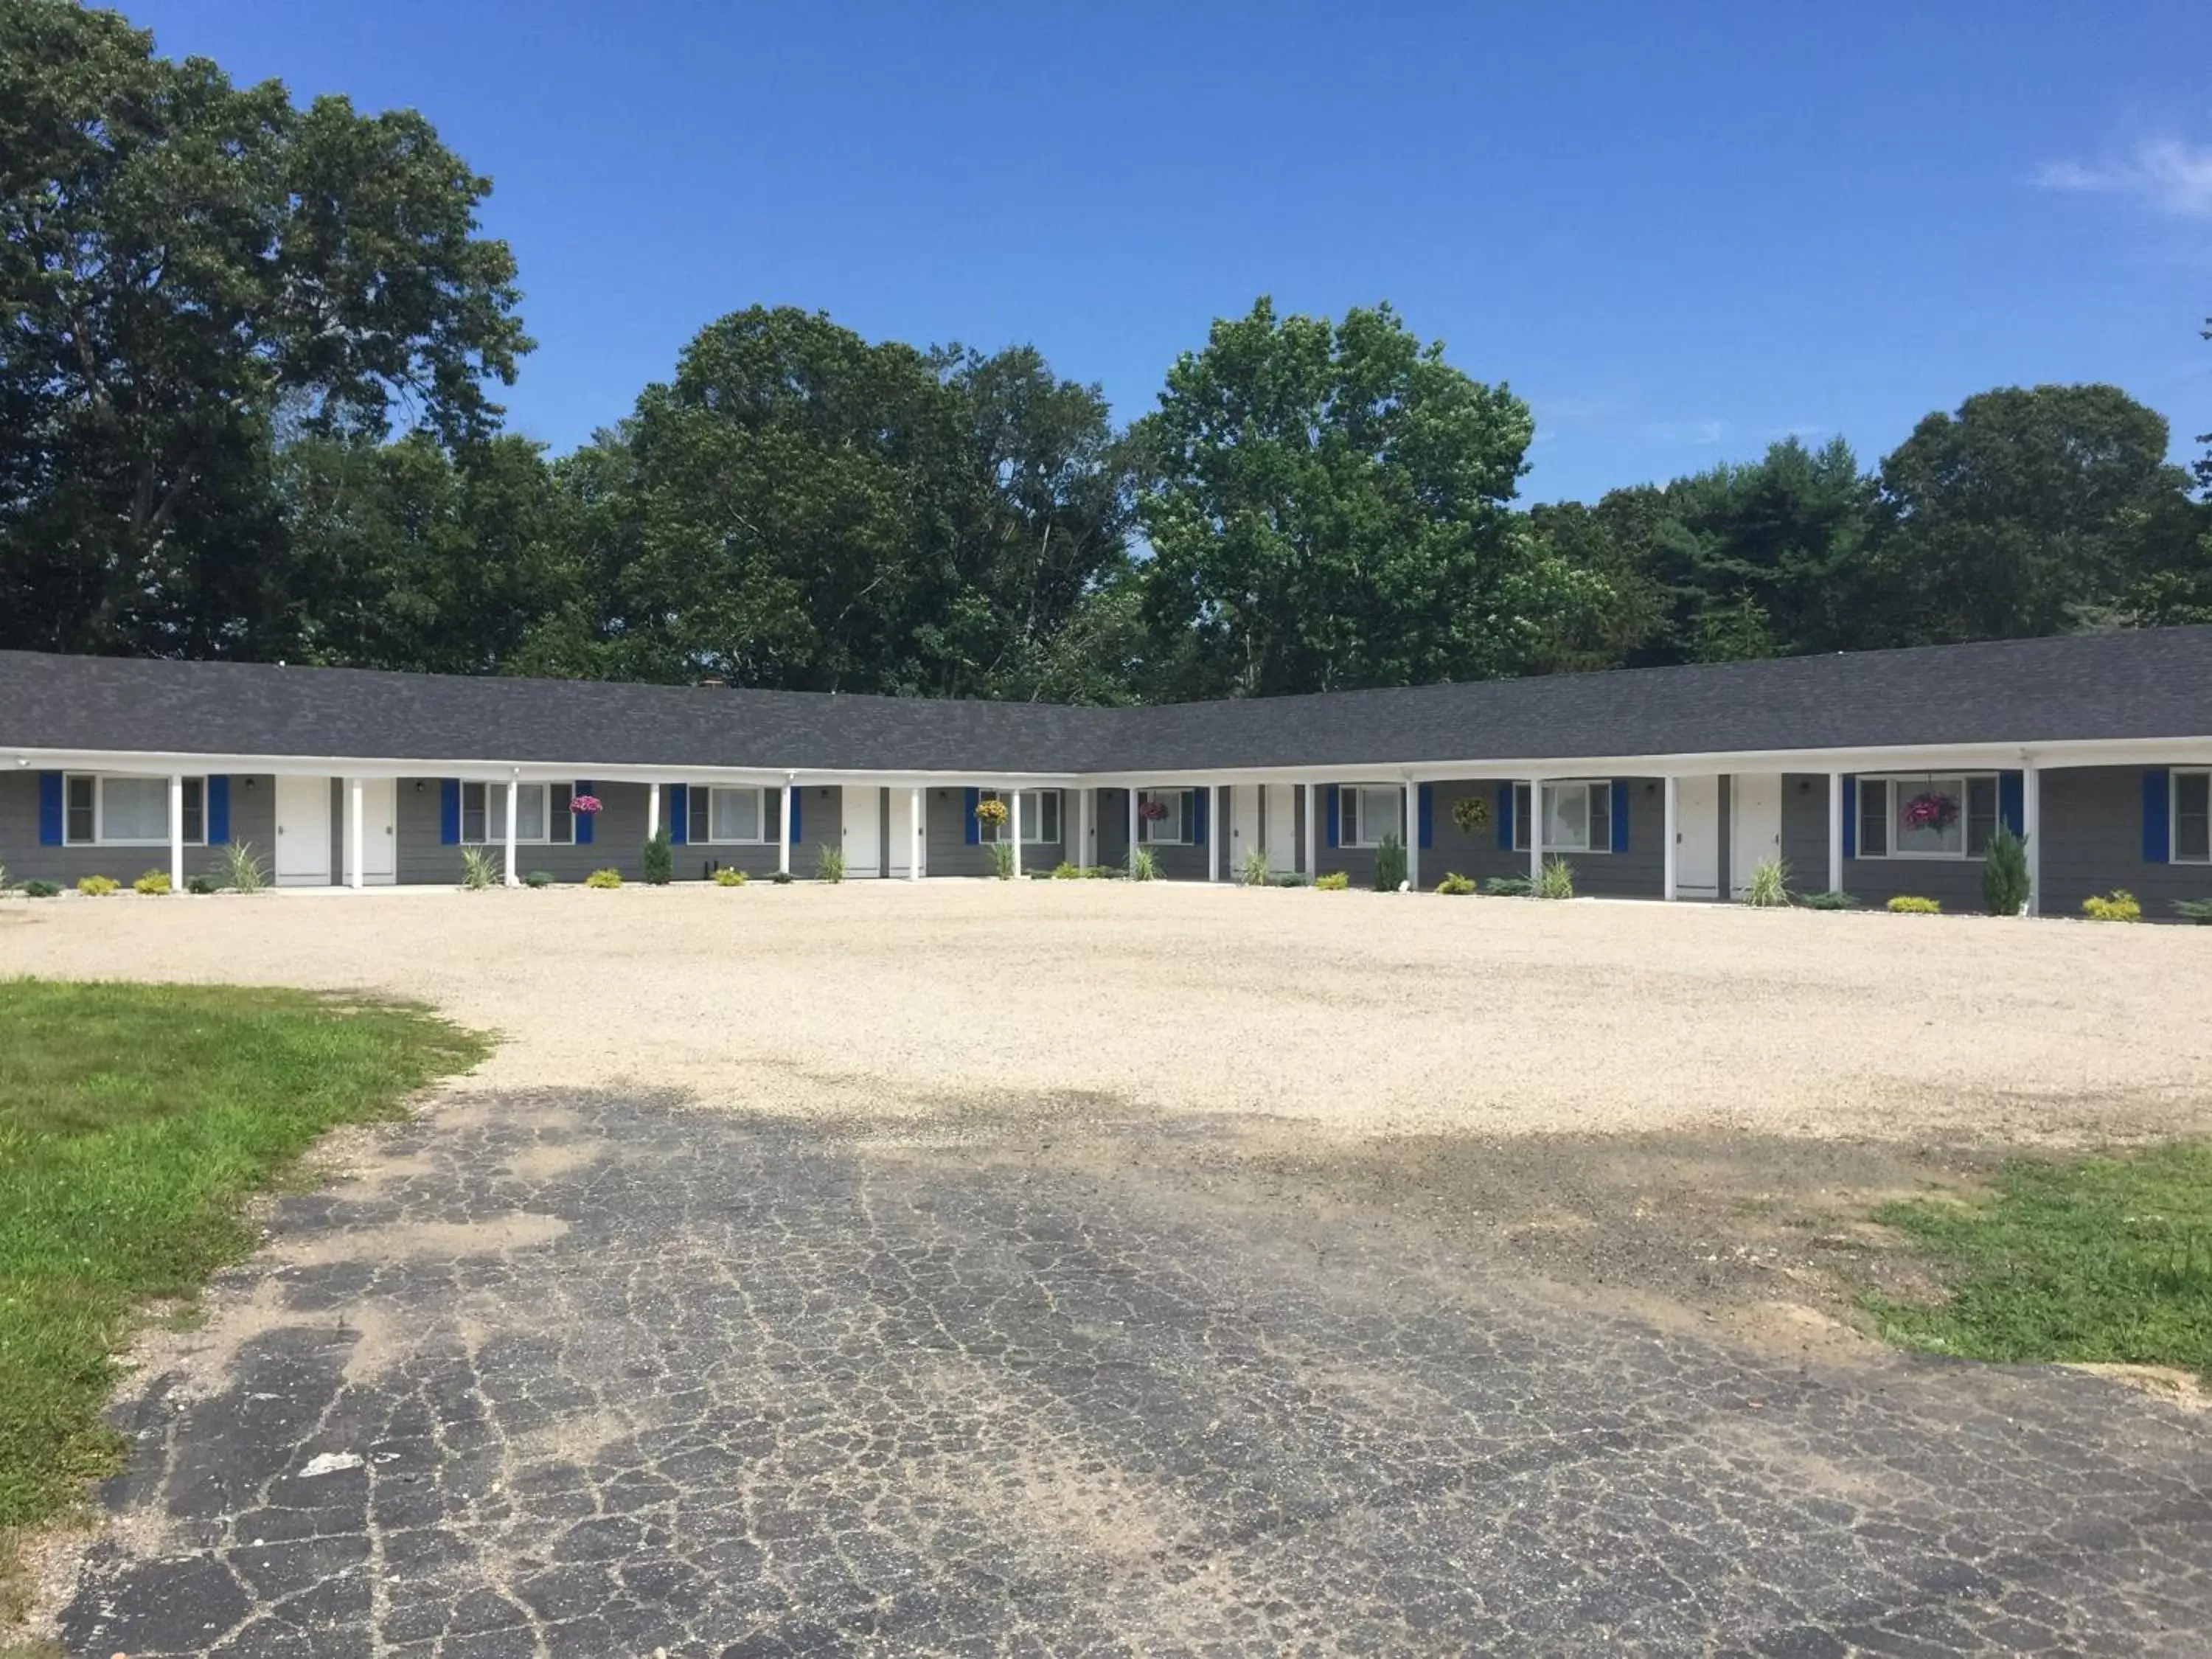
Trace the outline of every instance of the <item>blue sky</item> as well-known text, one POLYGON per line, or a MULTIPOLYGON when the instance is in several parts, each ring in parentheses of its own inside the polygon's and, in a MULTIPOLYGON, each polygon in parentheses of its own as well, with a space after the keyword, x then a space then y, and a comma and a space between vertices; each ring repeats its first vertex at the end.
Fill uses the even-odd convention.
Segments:
POLYGON ((1992 385, 2098 379, 2120 384, 2174 422, 2178 459, 2212 423, 2212 346, 2197 335, 2212 305, 2212 6, 2156 0, 2099 4, 1155 6, 461 3, 456 0, 143 0, 125 9, 169 52, 211 54, 239 78, 283 77, 298 96, 343 90, 365 108, 416 106, 495 188, 485 222, 517 249, 536 352, 507 399, 514 426, 563 450, 623 412, 702 323, 755 301, 817 307, 871 337, 1038 346, 1061 374, 1101 383, 1123 419, 1150 408, 1169 362, 1264 291, 1285 309, 1328 313, 1386 298, 1468 373, 1510 383, 1538 414, 1528 498, 1571 497, 1754 455, 1784 433, 1845 434, 1870 462, 1926 414, 1992 385))

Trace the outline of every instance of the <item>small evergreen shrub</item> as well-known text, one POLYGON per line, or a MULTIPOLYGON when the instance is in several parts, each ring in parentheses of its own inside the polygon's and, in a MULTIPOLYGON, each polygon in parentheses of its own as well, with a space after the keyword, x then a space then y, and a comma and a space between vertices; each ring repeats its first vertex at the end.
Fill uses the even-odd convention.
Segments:
POLYGON ((747 884, 748 877, 743 870, 729 866, 720 866, 714 871, 712 879, 716 885, 726 888, 741 887, 747 884))
POLYGON ((76 884, 76 890, 82 895, 92 897, 104 896, 118 892, 119 884, 114 878, 102 875, 91 875, 80 878, 76 884))
POLYGON ((2028 901, 2030 883, 2024 840, 2013 833, 2009 827, 2000 821, 1988 845, 1983 864, 1981 884, 1985 908, 1993 915, 2008 916, 2020 915, 2028 901))
POLYGON ((1519 876, 1488 878, 1483 884, 1486 895, 1496 896, 1522 897, 1530 896, 1534 890, 1534 884, 1528 878, 1519 876))
POLYGON ((1778 857, 1762 860, 1753 867, 1746 885, 1744 902, 1751 908, 1782 908, 1789 903, 1787 862, 1778 857))
POLYGON ((2083 901, 2082 910, 2088 919, 2100 921, 2138 922, 2142 912, 2139 902, 2128 890, 2116 890, 2107 896, 2092 896, 2083 901))
POLYGON ((1135 849, 1130 862, 1129 879, 1146 883, 1158 878, 1157 860, 1151 848, 1140 846, 1135 849))
POLYGON ((467 890, 484 890, 500 884, 504 875, 499 857, 487 848, 466 847, 461 852, 461 884, 467 890))
POLYGON ((986 844, 995 877, 1001 881, 1009 881, 1013 878, 1015 864, 1015 848, 1010 842, 994 842, 986 844))
POLYGON ((0 896, 3 896, 15 890, 15 884, 9 875, 4 865, 0 865, 0 896))
POLYGON ((1055 880, 1072 880, 1090 878, 1095 872, 1062 860, 1050 872, 1050 878, 1055 880))
POLYGON ((590 889, 604 890, 619 889, 623 884, 620 872, 612 866, 592 871, 585 879, 584 885, 590 889))
POLYGON ((846 878, 846 860, 842 849, 829 843, 823 843, 818 846, 816 864, 816 879, 828 883, 840 884, 846 878))
POLYGON ((263 890, 268 885, 269 870, 250 842, 242 841, 226 845, 222 850, 219 880, 222 885, 237 894, 252 894, 263 890))
POLYGON ((1468 896, 1478 892, 1478 884, 1474 879, 1454 872, 1447 872, 1435 890, 1439 895, 1454 896, 1468 896))
POLYGON ((2185 920, 2199 925, 2212 925, 2212 898, 2174 902, 2173 908, 2176 913, 2185 920))
POLYGON ((534 889, 546 888, 555 884, 555 878, 551 872, 541 870, 528 872, 524 878, 526 886, 534 889))
POLYGON ((1935 915, 1941 913, 1940 901, 1923 896, 1899 895, 1888 899, 1886 908, 1891 914, 1904 915, 1935 915))
POLYGON ((50 880, 33 878, 23 882, 21 890, 27 898, 37 899, 52 898, 58 896, 61 890, 58 884, 50 880))
POLYGON ((1394 834, 1386 834, 1376 848, 1375 890, 1384 892, 1395 892, 1404 886, 1407 879, 1407 863, 1403 842, 1394 834))
POLYGON ((646 884, 666 885, 673 879, 673 850, 669 831, 664 827, 644 844, 641 854, 641 872, 646 884))
POLYGON ((218 884, 215 878, 204 874, 198 874, 187 878, 186 890, 189 894, 198 896, 210 896, 219 890, 218 884))
POLYGON ((1348 890, 1350 878, 1348 872, 1338 871, 1326 873, 1317 877, 1313 884, 1317 890, 1337 891, 1348 890))
POLYGON ((1797 896, 1796 902, 1802 908, 1825 911, 1854 910, 1862 908, 1861 901, 1853 894, 1841 890, 1830 890, 1797 896))
POLYGON ((1571 900, 1575 895, 1573 867, 1564 857, 1553 856, 1546 859, 1540 877, 1534 885, 1535 896, 1547 900, 1571 900))
POLYGON ((1264 850, 1255 848, 1245 854, 1239 866, 1239 878, 1241 884, 1257 887, 1268 885, 1270 876, 1268 856, 1264 850))
POLYGON ((770 879, 774 884, 790 884, 795 879, 789 871, 780 868, 770 876, 770 879))
POLYGON ((168 872, 159 870, 149 870, 131 883, 133 891, 145 896, 169 896, 173 890, 168 872))
POLYGON ((1302 888, 1309 884, 1307 878, 1301 872, 1284 872, 1273 877, 1273 885, 1286 889, 1302 888))

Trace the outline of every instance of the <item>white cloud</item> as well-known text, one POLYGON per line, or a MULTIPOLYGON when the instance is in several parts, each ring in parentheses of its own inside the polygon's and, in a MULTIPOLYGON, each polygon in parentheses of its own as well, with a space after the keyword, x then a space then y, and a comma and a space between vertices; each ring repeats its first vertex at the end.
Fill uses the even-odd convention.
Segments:
POLYGON ((2045 166, 2037 180, 2046 190, 2122 196, 2141 201, 2172 217, 2212 219, 2212 146, 2197 146, 2172 137, 2139 143, 2127 155, 2092 164, 2064 160, 2045 166))

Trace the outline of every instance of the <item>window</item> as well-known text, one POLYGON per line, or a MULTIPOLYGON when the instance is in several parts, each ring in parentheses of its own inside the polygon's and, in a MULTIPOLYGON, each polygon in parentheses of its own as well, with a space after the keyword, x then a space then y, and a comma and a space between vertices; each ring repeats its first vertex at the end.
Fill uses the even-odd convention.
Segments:
MULTIPOLYGON (((1576 853, 1609 853, 1612 849, 1612 783, 1608 780, 1544 784, 1543 848, 1546 852, 1576 853)), ((1518 851, 1529 850, 1531 787, 1523 782, 1516 786, 1514 801, 1514 847, 1518 851)))
POLYGON ((1995 774, 1920 774, 1859 778, 1857 855, 1861 858, 1969 859, 1984 857, 1999 820, 1999 784, 1995 774))
MULTIPOLYGON (((516 842, 567 844, 574 841, 575 825, 569 807, 573 786, 526 782, 516 786, 516 842)), ((507 785, 464 781, 461 786, 462 842, 468 843, 501 844, 507 838, 507 785)))
MULTIPOLYGON (((167 777, 76 774, 64 779, 64 841, 72 845, 167 845, 170 839, 168 805, 169 781, 167 777)), ((192 776, 183 781, 182 839, 188 844, 205 843, 205 780, 192 776)))
POLYGON ((1139 791, 1139 841, 1146 844, 1184 844, 1190 816, 1188 805, 1189 791, 1174 789, 1139 791))
POLYGON ((771 839, 765 789, 757 787, 694 787, 689 793, 689 838, 692 842, 758 844, 771 839))
POLYGON ((1402 819, 1403 792, 1399 786, 1344 785, 1339 790, 1339 844, 1349 848, 1378 848, 1385 836, 1395 837, 1402 845, 1404 837, 1402 819))
MULTIPOLYGON (((1060 839, 1060 792, 1055 789, 1018 791, 1022 842, 1024 845, 1058 843, 1060 839)), ((988 844, 1011 837, 1011 821, 1003 823, 983 820, 977 823, 980 842, 988 844)), ((978 790, 978 799, 1007 799, 1010 814, 1014 807, 1009 792, 985 789, 978 790)))
POLYGON ((2212 770, 2174 771, 2171 791, 2173 817, 2171 855, 2173 862, 2212 863, 2212 770))

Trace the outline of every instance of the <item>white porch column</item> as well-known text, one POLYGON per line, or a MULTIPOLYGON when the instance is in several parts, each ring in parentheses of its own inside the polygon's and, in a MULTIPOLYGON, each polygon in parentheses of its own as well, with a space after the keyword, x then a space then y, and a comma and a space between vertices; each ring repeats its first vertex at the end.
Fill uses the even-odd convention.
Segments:
POLYGON ((789 874, 793 781, 788 774, 780 794, 780 824, 778 842, 778 872, 789 874))
MULTIPOLYGON (((185 878, 184 872, 184 780, 181 775, 173 774, 168 780, 168 811, 170 851, 170 879, 173 892, 184 892, 185 878)), ((206 801, 204 794, 203 804, 204 824, 206 811, 206 801)))
POLYGON ((1828 775, 1827 854, 1827 890, 1838 892, 1844 886, 1844 773, 1832 769, 1828 775))
POLYGON ((1543 865, 1544 779, 1533 776, 1529 781, 1529 877, 1532 883, 1540 880, 1543 865))
POLYGON ((1009 826, 1011 830, 1012 848, 1012 872, 1013 878, 1018 880, 1022 877, 1022 818, 1021 792, 1018 786, 1005 792, 1010 802, 1009 826))
POLYGON ((649 785, 648 801, 648 840, 657 838, 660 828, 662 787, 659 781, 649 785))
MULTIPOLYGON (((358 891, 365 885, 364 830, 364 780, 356 776, 347 780, 349 846, 346 874, 347 884, 358 891)), ((512 864, 513 854, 510 849, 509 858, 512 864)))
POLYGON ((1679 895, 1678 870, 1679 780, 1670 773, 1663 781, 1663 857, 1662 896, 1667 902, 1677 901, 1679 895))
POLYGON ((1296 787, 1303 791, 1302 829, 1304 833, 1303 872, 1310 884, 1317 876, 1316 850, 1318 844, 1319 788, 1310 782, 1296 787))
POLYGON ((1218 883, 1220 879, 1221 801, 1219 790, 1213 785, 1204 786, 1207 797, 1207 828, 1208 883, 1218 883))
POLYGON ((1133 875, 1136 866, 1139 817, 1137 787, 1131 784, 1127 791, 1127 862, 1130 873, 1133 875))
POLYGON ((2033 763, 2023 762, 2022 828, 2029 884, 2028 914, 2032 916, 2042 915, 2042 888, 2040 876, 2040 769, 2033 763))
POLYGON ((908 852, 908 880, 915 881, 921 879, 925 841, 925 791, 917 787, 909 790, 910 829, 910 843, 908 852))
POLYGON ((1093 792, 1087 787, 1074 790, 1076 814, 1074 844, 1068 855, 1071 862, 1083 868, 1091 867, 1096 862, 1091 846, 1091 820, 1093 792))
POLYGON ((1402 787, 1401 819, 1407 881, 1411 890, 1418 892, 1423 888, 1419 864, 1419 849, 1418 813, 1418 786, 1409 782, 1402 787))
POLYGON ((520 877, 517 870, 518 854, 519 781, 511 776, 506 786, 505 839, 505 866, 504 884, 510 887, 520 886, 520 877))

